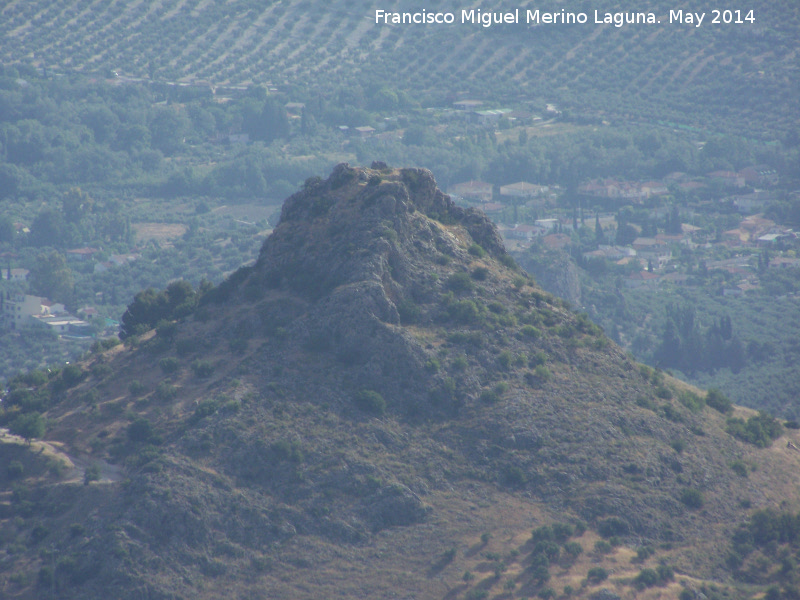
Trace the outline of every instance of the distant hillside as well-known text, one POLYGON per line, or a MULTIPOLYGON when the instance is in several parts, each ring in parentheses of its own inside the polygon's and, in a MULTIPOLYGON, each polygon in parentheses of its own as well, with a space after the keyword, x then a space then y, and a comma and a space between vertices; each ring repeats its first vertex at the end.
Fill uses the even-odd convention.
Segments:
POLYGON ((520 271, 505 251, 494 227, 480 211, 460 209, 438 190, 429 171, 374 165, 370 170, 339 165, 328 179, 312 179, 283 205, 281 220, 252 267, 242 268, 217 288, 195 291, 181 283, 139 295, 123 319, 127 341, 59 371, 39 371, 14 379, 2 403, 1 423, 37 442, 5 437, 0 445, 0 584, 4 597, 159 598, 348 598, 361 597, 484 598, 507 594, 595 598, 722 593, 744 597, 765 591, 731 577, 730 536, 755 508, 797 507, 797 491, 785 472, 797 469, 800 453, 786 445, 800 436, 771 419, 727 406, 723 398, 706 394, 632 361, 583 315, 574 314, 520 271))
MULTIPOLYGON (((706 1, 695 3, 690 10, 707 14, 701 27, 668 22, 673 3, 663 0, 646 3, 612 2, 600 7, 587 2, 554 5, 551 10, 586 11, 587 25, 498 25, 460 24, 462 6, 446 0, 429 4, 428 11, 454 11, 458 24, 422 26, 375 24, 375 5, 368 2, 329 2, 322 8, 307 0, 273 2, 266 0, 209 1, 205 0, 159 0, 151 2, 17 0, 0 9, 0 33, 4 41, 0 53, 3 63, 27 62, 56 72, 83 71, 105 76, 140 77, 159 81, 270 85, 310 102, 317 95, 329 96, 347 88, 341 100, 369 97, 390 110, 397 102, 398 91, 429 105, 441 105, 466 96, 501 104, 524 101, 553 102, 574 115, 693 127, 766 138, 797 125, 800 8, 792 1, 755 0, 742 8, 742 23, 712 23, 712 9, 724 8, 706 1), (608 13, 650 10, 663 22, 659 25, 594 25, 594 9, 608 13), (743 21, 752 8, 754 22, 743 21), (374 95, 384 85, 390 93, 374 95)), ((418 6, 400 1, 381 4, 383 10, 418 10, 418 6)), ((525 8, 543 8, 525 1, 518 4, 524 21, 525 8)))

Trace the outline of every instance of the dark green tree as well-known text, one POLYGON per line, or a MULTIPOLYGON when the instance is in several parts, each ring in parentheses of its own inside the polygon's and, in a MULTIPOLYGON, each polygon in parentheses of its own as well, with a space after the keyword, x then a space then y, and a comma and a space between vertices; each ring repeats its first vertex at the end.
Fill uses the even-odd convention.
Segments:
POLYGON ((29 276, 30 288, 33 293, 47 297, 53 300, 65 303, 71 302, 74 294, 74 276, 63 255, 54 250, 47 253, 42 253, 37 257, 29 276))

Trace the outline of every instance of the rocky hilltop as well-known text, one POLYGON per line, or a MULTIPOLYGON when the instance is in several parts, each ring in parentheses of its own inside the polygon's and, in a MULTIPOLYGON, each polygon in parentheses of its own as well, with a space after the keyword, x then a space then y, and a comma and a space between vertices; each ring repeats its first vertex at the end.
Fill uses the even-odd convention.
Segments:
MULTIPOLYGON (((632 361, 590 321, 541 289, 510 259, 492 223, 479 211, 459 208, 437 188, 430 171, 373 165, 370 169, 339 165, 328 179, 311 179, 283 205, 280 222, 252 266, 240 269, 218 288, 195 291, 169 287, 155 316, 148 317, 143 295, 128 309, 126 344, 96 351, 80 365, 18 378, 4 400, 3 422, 42 412, 49 425, 43 441, 0 444, 3 463, 16 465, 0 474, 0 540, 0 590, 5 598, 37 598, 50 591, 64 598, 309 598, 330 597, 455 598, 569 593, 579 597, 621 597, 657 584, 672 597, 712 579, 735 587, 726 558, 733 529, 755 509, 796 503, 796 491, 782 474, 798 460, 780 441, 764 450, 732 436, 729 418, 751 416, 718 400, 706 406, 705 393, 632 361), (648 568, 660 578, 643 585, 636 573, 648 568)), ((780 425, 764 418, 774 436, 781 435, 780 425)))

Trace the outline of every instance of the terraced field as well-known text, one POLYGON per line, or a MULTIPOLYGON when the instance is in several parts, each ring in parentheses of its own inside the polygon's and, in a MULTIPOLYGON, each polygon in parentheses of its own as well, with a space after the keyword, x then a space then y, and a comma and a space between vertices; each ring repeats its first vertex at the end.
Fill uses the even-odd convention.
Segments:
MULTIPOLYGON (((660 0, 646 6, 662 19, 662 25, 594 26, 594 5, 573 2, 568 9, 586 11, 590 22, 584 25, 510 25, 486 27, 460 23, 460 5, 442 0, 429 3, 428 10, 454 11, 456 25, 375 25, 375 3, 358 0, 334 0, 323 6, 307 0, 12 0, 0 12, 0 62, 27 61, 56 72, 78 70, 108 77, 112 72, 157 80, 243 85, 254 83, 292 90, 330 91, 340 86, 358 84, 373 90, 383 85, 415 92, 425 104, 442 103, 458 93, 506 103, 522 99, 552 100, 579 112, 650 119, 702 126, 709 118, 744 128, 747 135, 758 135, 760 130, 780 131, 796 125, 796 115, 800 114, 797 52, 800 41, 800 5, 790 0, 752 0, 755 24, 710 24, 710 11, 702 27, 667 23, 672 3, 660 0), (698 103, 709 111, 696 110, 698 103)), ((602 7, 603 11, 643 10, 641 5, 625 1, 602 7)), ((384 10, 417 10, 406 2, 381 3, 384 10)), ((709 11, 713 5, 699 2, 692 10, 709 11)), ((525 1, 519 4, 524 21, 525 1)))

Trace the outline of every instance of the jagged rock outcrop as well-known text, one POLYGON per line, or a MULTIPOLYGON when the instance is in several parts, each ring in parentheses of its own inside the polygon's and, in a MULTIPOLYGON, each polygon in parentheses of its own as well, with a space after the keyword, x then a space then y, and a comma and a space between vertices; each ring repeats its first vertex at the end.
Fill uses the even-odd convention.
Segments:
POLYGON ((577 267, 566 253, 559 251, 544 252, 542 256, 536 255, 532 249, 530 251, 515 253, 515 258, 524 269, 531 274, 543 289, 566 300, 572 305, 576 307, 581 305, 581 287, 577 267))

